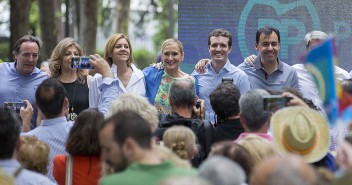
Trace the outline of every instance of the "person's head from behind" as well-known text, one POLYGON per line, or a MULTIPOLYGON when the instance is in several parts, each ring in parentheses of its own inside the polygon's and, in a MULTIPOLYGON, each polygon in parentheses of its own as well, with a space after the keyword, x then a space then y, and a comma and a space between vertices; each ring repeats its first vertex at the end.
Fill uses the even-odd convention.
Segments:
POLYGON ((167 129, 163 136, 164 145, 169 148, 181 158, 187 160, 191 160, 193 157, 196 151, 196 138, 194 133, 190 128, 183 126, 174 126, 168 129, 167 129))
POLYGON ((184 58, 184 54, 183 47, 182 43, 177 39, 173 38, 171 38, 166 40, 162 43, 161 50, 161 59, 164 65, 166 71, 175 71, 179 70, 180 65, 184 58))
POLYGON ((212 61, 217 62, 226 63, 228 59, 228 56, 232 49, 232 36, 230 32, 226 30, 222 29, 213 29, 208 36, 208 48, 212 61))
POLYGON ((18 72, 22 75, 27 75, 31 73, 35 68, 40 54, 41 41, 38 38, 31 35, 25 35, 16 42, 14 48, 13 53, 15 57, 16 63, 17 61, 16 68, 17 72, 18 72))
POLYGON ((77 117, 71 129, 67 139, 66 149, 69 154, 73 156, 100 156, 101 149, 100 148, 98 136, 97 125, 104 120, 104 115, 96 109, 86 109, 81 112, 77 117))
POLYGON ((208 157, 211 157, 217 155, 223 156, 228 158, 237 163, 242 167, 247 177, 249 178, 251 174, 252 169, 254 165, 252 157, 250 153, 242 146, 232 141, 224 141, 213 144, 212 147, 208 157))
POLYGON ((0 108, 0 147, 0 159, 10 159, 12 158, 16 148, 16 146, 18 146, 20 130, 20 121, 18 120, 18 116, 13 112, 5 110, 2 108, 0 108))
POLYGON ((232 83, 220 83, 217 87, 210 95, 210 102, 213 109, 217 116, 217 123, 221 123, 224 121, 229 119, 229 117, 235 116, 239 114, 240 110, 239 109, 239 99, 241 95, 240 92, 239 88, 232 83))
POLYGON ((257 30, 256 35, 256 41, 255 46, 256 50, 260 53, 260 58, 261 62, 276 62, 279 54, 280 46, 280 34, 279 30, 273 27, 266 26, 257 30))
POLYGON ((217 185, 240 185, 244 183, 246 178, 246 176, 242 168, 236 163, 225 157, 221 156, 214 156, 209 158, 201 164, 198 170, 199 174, 199 176, 204 178, 217 185))
POLYGON ((315 46, 320 43, 328 37, 328 36, 325 32, 319 31, 313 31, 308 33, 307 33, 304 38, 305 46, 306 44, 306 49, 309 50, 315 46))
MULTIPOLYGON (((72 38, 65 38, 59 42, 52 52, 50 59, 50 65, 49 67, 51 72, 51 76, 55 78, 58 78, 62 72, 62 70, 71 70, 71 58, 74 56, 81 56, 85 55, 80 45, 72 38)), ((83 79, 87 74, 87 70, 77 69, 77 74, 79 79, 83 80, 83 79)))
POLYGON ((243 125, 245 132, 265 132, 269 129, 269 125, 271 114, 270 112, 264 111, 263 98, 264 96, 268 96, 270 94, 266 91, 261 89, 253 89, 241 95, 239 102, 241 124, 243 125))
POLYGON ((281 158, 276 156, 267 158, 261 163, 256 166, 250 179, 250 183, 248 184, 255 185, 275 185, 279 184, 296 185, 313 185, 317 184, 317 177, 315 172, 313 168, 308 164, 299 156, 294 155, 290 154, 281 158))
POLYGON ((153 149, 158 155, 162 161, 171 161, 176 167, 189 169, 192 168, 190 161, 188 160, 181 159, 180 157, 169 148, 163 145, 153 145, 153 149))
POLYGON ((145 119, 149 124, 152 130, 152 132, 154 132, 159 122, 157 109, 149 103, 149 101, 143 96, 137 94, 131 93, 126 93, 118 97, 115 101, 112 102, 112 103, 106 116, 106 117, 110 117, 115 114, 122 111, 133 111, 137 113, 145 119))
POLYGON ((46 175, 48 171, 47 167, 49 163, 49 158, 50 150, 49 145, 39 140, 38 139, 37 137, 33 136, 21 136, 20 140, 21 144, 18 155, 18 159, 22 166, 27 169, 46 175))
POLYGON ((130 42, 128 38, 124 34, 118 33, 117 34, 113 34, 108 40, 105 47, 104 58, 109 64, 110 66, 113 64, 124 63, 128 66, 132 65, 134 61, 132 55, 132 47, 130 42))
POLYGON ((238 144, 242 145, 250 154, 252 158, 254 165, 258 164, 264 160, 265 159, 271 156, 280 156, 278 149, 271 143, 267 140, 263 138, 253 134, 249 134, 251 135, 248 135, 244 138, 242 140, 238 141, 238 144))
POLYGON ((134 162, 138 162, 138 158, 146 151, 150 151, 152 144, 152 132, 150 126, 140 115, 135 112, 131 111, 121 111, 101 123, 99 131, 99 140, 102 150, 102 159, 114 168, 115 171, 120 171, 126 168, 130 164, 134 162))
POLYGON ((53 78, 49 78, 49 79, 44 80, 38 87, 35 93, 36 105, 41 111, 46 119, 48 119, 58 117, 61 115, 64 115, 64 111, 67 109, 68 105, 68 101, 66 97, 65 96, 66 92, 62 84, 57 80, 53 78))
POLYGON ((181 109, 179 108, 185 109, 189 109, 187 110, 192 111, 193 106, 195 106, 197 99, 194 84, 189 80, 176 80, 171 86, 169 90, 169 100, 172 111, 174 112, 175 109, 181 109))

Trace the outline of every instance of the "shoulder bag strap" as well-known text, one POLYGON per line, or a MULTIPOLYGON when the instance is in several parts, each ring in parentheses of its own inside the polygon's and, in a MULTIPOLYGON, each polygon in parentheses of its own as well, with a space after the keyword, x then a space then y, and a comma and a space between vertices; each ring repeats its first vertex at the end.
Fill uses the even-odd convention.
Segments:
POLYGON ((73 158, 72 156, 68 154, 67 156, 66 154, 66 172, 65 185, 72 185, 73 168, 73 158))

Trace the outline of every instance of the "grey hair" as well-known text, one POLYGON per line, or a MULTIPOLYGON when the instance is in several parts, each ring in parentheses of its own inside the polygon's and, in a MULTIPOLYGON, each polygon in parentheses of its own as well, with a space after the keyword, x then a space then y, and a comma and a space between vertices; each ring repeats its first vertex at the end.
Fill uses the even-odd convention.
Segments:
POLYGON ((310 41, 315 40, 325 40, 328 36, 325 32, 319 31, 314 31, 307 33, 304 38, 305 44, 307 49, 309 47, 310 41))
POLYGON ((267 91, 260 89, 253 89, 241 95, 239 102, 239 105, 241 114, 244 119, 247 126, 251 131, 256 131, 260 129, 266 123, 270 116, 269 112, 264 111, 263 98, 264 96, 268 96, 270 95, 267 91))
POLYGON ((198 171, 199 173, 198 175, 208 180, 214 184, 215 185, 240 185, 244 183, 245 183, 246 176, 243 170, 238 164, 231 160, 225 157, 221 156, 214 156, 209 158, 201 164, 198 171))
POLYGON ((172 106, 179 107, 192 107, 196 98, 195 88, 193 84, 190 80, 182 79, 178 80, 176 80, 171 86, 169 90, 169 97, 172 101, 172 106))
POLYGON ((152 130, 152 132, 154 132, 159 122, 157 109, 149 103, 149 101, 144 97, 140 95, 131 93, 125 93, 117 98, 117 99, 113 101, 106 116, 108 118, 119 112, 128 110, 137 112, 140 116, 148 122, 152 130))

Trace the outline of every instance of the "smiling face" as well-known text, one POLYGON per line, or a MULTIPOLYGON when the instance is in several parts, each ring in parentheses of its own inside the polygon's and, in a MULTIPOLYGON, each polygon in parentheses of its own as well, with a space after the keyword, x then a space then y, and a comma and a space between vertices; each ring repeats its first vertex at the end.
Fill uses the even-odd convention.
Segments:
POLYGON ((79 51, 77 47, 73 45, 72 45, 68 47, 65 52, 63 56, 61 66, 61 70, 72 69, 71 66, 71 60, 72 56, 78 56, 80 55, 79 51))
POLYGON ((278 39, 278 35, 273 31, 271 34, 267 35, 266 35, 263 33, 262 32, 259 38, 259 42, 255 44, 256 50, 260 52, 261 62, 276 62, 278 57, 280 48, 280 44, 278 39))
POLYGON ((163 49, 162 50, 162 60, 166 71, 180 70, 179 69, 179 67, 181 62, 184 58, 184 56, 183 52, 181 52, 180 48, 177 43, 173 42, 168 43, 170 44, 165 45, 163 49))
POLYGON ((126 39, 124 38, 120 38, 122 39, 117 40, 112 51, 111 56, 113 63, 116 65, 120 62, 127 64, 127 61, 130 59, 131 55, 130 47, 126 39))
POLYGON ((24 42, 21 44, 19 52, 16 55, 15 53, 15 58, 17 62, 16 66, 16 70, 21 74, 23 75, 27 75, 31 73, 34 69, 36 66, 39 56, 39 48, 36 42, 32 42, 26 41, 28 42, 24 42))
POLYGON ((210 53, 212 61, 216 63, 226 63, 228 59, 228 56, 231 51, 231 47, 228 45, 229 41, 229 39, 228 37, 218 36, 214 36, 210 37, 209 53, 210 53))

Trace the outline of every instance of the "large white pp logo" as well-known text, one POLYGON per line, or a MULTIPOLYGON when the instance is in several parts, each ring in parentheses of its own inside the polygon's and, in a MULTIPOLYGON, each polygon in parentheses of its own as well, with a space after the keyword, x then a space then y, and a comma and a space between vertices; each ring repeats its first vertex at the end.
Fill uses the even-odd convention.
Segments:
POLYGON ((249 16, 255 14, 256 19, 257 23, 257 29, 268 25, 273 26, 279 29, 281 37, 280 50, 280 57, 284 59, 288 59, 289 49, 289 45, 298 45, 303 39, 306 32, 313 30, 306 30, 306 26, 303 20, 308 18, 298 14, 298 12, 296 16, 294 12, 298 8, 301 12, 303 8, 309 16, 310 20, 309 23, 311 27, 315 30, 321 30, 320 21, 316 9, 313 5, 311 1, 305 0, 296 0, 295 2, 287 3, 282 3, 277 0, 249 0, 245 6, 241 14, 238 26, 238 39, 240 51, 244 58, 250 54, 247 47, 247 38, 250 42, 250 47, 254 47, 255 35, 255 31, 251 29, 251 33, 246 33, 246 27, 249 16), (274 15, 270 14, 270 10, 269 12, 263 11, 266 7, 274 10, 274 15), (290 29, 295 29, 295 34, 289 34, 290 29))

